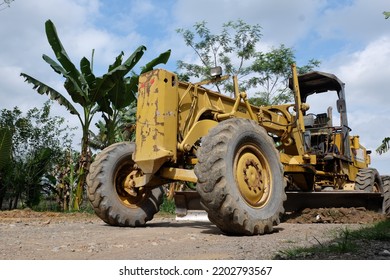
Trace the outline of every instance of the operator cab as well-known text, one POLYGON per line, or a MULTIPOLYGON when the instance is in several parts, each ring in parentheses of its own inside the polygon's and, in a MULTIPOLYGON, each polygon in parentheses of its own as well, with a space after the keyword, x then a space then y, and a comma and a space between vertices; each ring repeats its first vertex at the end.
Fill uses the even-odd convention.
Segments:
MULTIPOLYGON (((327 161, 332 160, 336 157, 351 160, 349 136, 349 130, 346 109, 344 83, 332 74, 316 71, 297 76, 298 80, 301 100, 301 103, 307 103, 307 99, 310 95, 322 93, 331 94, 337 93, 337 98, 336 105, 337 111, 340 115, 340 123, 337 127, 333 125, 333 107, 323 108, 321 113, 314 114, 309 112, 305 112, 303 117, 305 128, 304 136, 305 150, 308 154, 316 154, 318 158, 327 161)), ((291 78, 288 86, 292 89, 293 85, 291 78)))

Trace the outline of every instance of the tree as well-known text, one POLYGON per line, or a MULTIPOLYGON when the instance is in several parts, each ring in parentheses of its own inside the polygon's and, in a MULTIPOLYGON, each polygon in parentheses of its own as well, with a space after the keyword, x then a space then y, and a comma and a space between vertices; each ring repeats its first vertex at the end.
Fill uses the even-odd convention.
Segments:
MULTIPOLYGON (((78 70, 70 59, 59 38, 54 24, 49 20, 45 24, 46 36, 59 63, 44 54, 43 59, 49 64, 56 73, 61 75, 65 78, 64 87, 74 103, 81 105, 82 112, 77 111, 72 102, 59 92, 42 82, 25 73, 21 73, 27 82, 32 83, 35 90, 40 94, 46 94, 63 106, 72 114, 77 116, 80 122, 82 130, 81 149, 77 173, 77 182, 76 193, 73 206, 75 210, 79 209, 82 202, 82 197, 91 158, 88 147, 90 127, 93 116, 99 111, 103 113, 107 126, 110 126, 114 121, 110 122, 110 118, 115 119, 116 110, 125 104, 130 104, 135 98, 135 93, 137 89, 138 76, 124 78, 135 65, 136 65, 143 55, 147 47, 141 46, 136 49, 131 56, 122 63, 123 52, 118 56, 113 64, 109 68, 107 73, 100 77, 96 77, 93 73, 93 55, 92 58, 92 64, 88 59, 83 57, 80 62, 80 70, 78 70)), ((152 60, 156 63, 159 61, 152 60)))
MULTIPOLYGON (((295 56, 292 49, 285 47, 283 44, 277 48, 273 48, 267 53, 258 52, 251 68, 253 72, 253 77, 248 80, 248 88, 260 88, 261 90, 255 92, 254 97, 249 100, 255 105, 266 105, 286 103, 292 101, 293 96, 288 86, 288 80, 291 75, 291 66, 295 61, 295 56)), ((308 64, 297 68, 298 73, 301 74, 311 71, 320 65, 319 60, 311 59, 308 64)))
MULTIPOLYGON (((194 24, 194 31, 186 29, 178 29, 177 32, 181 34, 187 46, 191 46, 201 63, 189 63, 178 60, 178 68, 184 71, 180 77, 188 80, 191 77, 206 79, 210 79, 210 67, 220 66, 230 75, 237 75, 240 83, 240 91, 246 91, 253 90, 260 86, 263 90, 257 93, 259 97, 250 100, 258 105, 290 100, 287 91, 287 80, 290 75, 290 68, 291 64, 295 59, 293 50, 282 45, 278 48, 274 48, 269 52, 263 52, 257 51, 258 45, 262 37, 260 25, 250 25, 241 20, 235 22, 231 21, 222 25, 222 31, 218 34, 213 34, 207 26, 206 22, 202 22, 194 24)), ((225 81, 221 84, 217 84, 217 89, 220 93, 222 89, 226 92, 232 94, 234 90, 232 83, 229 81, 225 81)), ((300 72, 310 70, 319 65, 321 63, 316 60, 310 60, 308 64, 300 68, 300 72)))
POLYGON ((135 137, 134 132, 135 132, 136 118, 136 100, 128 106, 119 110, 116 118, 115 125, 111 126, 101 120, 94 124, 98 129, 98 133, 96 134, 91 131, 90 134, 91 135, 90 142, 90 147, 97 150, 102 150, 107 147, 113 143, 121 142, 126 141, 134 141, 135 137), (112 131, 108 131, 109 127, 113 127, 112 131), (111 134, 111 138, 107 136, 111 134), (112 142, 109 141, 110 138, 112 142))
POLYGON ((64 125, 64 118, 50 116, 51 107, 49 102, 46 102, 42 109, 32 108, 25 115, 16 107, 12 110, 3 109, 0 113, 0 126, 8 130, 11 137, 11 153, 6 164, 3 168, 4 171, 0 179, 0 210, 2 207, 3 201, 7 198, 9 208, 16 208, 20 202, 29 207, 34 207, 40 202, 44 188, 49 189, 50 192, 55 192, 57 180, 56 166, 65 166, 64 161, 65 151, 71 148, 73 135, 71 135, 72 128, 64 125))
MULTIPOLYGON (((201 64, 193 63, 188 63, 181 60, 178 61, 178 68, 185 71, 181 75, 185 78, 193 77, 203 79, 211 79, 210 72, 211 67, 221 66, 229 75, 239 75, 239 78, 246 76, 251 72, 250 60, 254 58, 256 46, 262 35, 260 25, 251 26, 240 20, 236 22, 230 21, 224 24, 220 34, 212 34, 205 21, 199 22, 194 25, 195 31, 183 29, 177 29, 176 31, 181 34, 187 46, 189 46, 193 49, 200 60, 201 64)), ((233 87, 229 81, 222 82, 222 88, 229 93, 233 93, 233 87)), ((217 84, 217 88, 221 93, 221 86, 217 84)))

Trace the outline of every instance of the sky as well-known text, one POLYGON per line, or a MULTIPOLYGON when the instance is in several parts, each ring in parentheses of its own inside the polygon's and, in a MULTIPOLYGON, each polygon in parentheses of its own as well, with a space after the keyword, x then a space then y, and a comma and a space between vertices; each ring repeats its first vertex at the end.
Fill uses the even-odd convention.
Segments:
MULTIPOLYGON (((196 22, 206 21, 209 28, 217 34, 223 23, 240 19, 251 25, 259 24, 262 28, 262 38, 258 48, 264 50, 284 44, 294 50, 298 66, 303 65, 313 58, 321 61, 321 65, 315 70, 333 73, 346 84, 346 98, 351 134, 360 136, 361 143, 372 151, 372 167, 377 168, 381 175, 390 174, 390 152, 379 156, 374 150, 381 144, 382 139, 390 135, 389 93, 390 87, 390 19, 385 20, 383 11, 390 11, 390 3, 386 0, 272 0, 244 0, 238 1, 226 0, 64 0, 14 0, 7 8, 5 4, 0 5, 0 109, 11 109, 17 106, 24 112, 34 107, 40 108, 49 97, 39 95, 19 74, 26 73, 44 82, 66 95, 63 85, 63 78, 54 72, 42 58, 42 54, 55 57, 47 41, 44 29, 45 20, 51 19, 55 25, 60 38, 72 61, 78 63, 83 56, 90 58, 94 48, 94 72, 98 75, 104 74, 117 55, 122 51, 128 56, 140 45, 145 45, 148 49, 140 62, 140 66, 168 49, 172 50, 171 58, 164 68, 176 72, 176 60, 195 61, 194 53, 184 43, 176 29, 181 28, 191 29, 196 22)), ((78 119, 68 113, 59 104, 52 104, 53 114, 65 116, 70 126, 79 126, 78 119)), ((320 105, 324 106, 323 101, 313 101, 313 109, 320 105)))

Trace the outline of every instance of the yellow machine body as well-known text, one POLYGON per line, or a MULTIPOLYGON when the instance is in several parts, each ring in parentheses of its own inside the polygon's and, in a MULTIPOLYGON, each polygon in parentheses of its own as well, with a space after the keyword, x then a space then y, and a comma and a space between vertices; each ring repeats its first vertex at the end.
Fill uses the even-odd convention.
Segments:
POLYGON ((296 102, 292 104, 287 104, 257 107, 249 104, 246 94, 242 92, 235 92, 236 98, 229 97, 203 87, 208 81, 197 84, 188 83, 179 81, 175 74, 165 70, 157 69, 140 76, 137 112, 136 141, 136 151, 134 155, 134 160, 143 173, 148 175, 148 179, 137 180, 137 186, 145 185, 153 178, 157 177, 170 180, 196 182, 196 177, 188 166, 196 164, 196 150, 201 138, 207 134, 209 130, 220 122, 229 118, 242 118, 255 120, 259 125, 263 127, 276 139, 275 143, 280 153, 280 159, 286 174, 294 188, 305 191, 320 189, 325 186, 332 186, 336 189, 351 189, 351 185, 355 180, 359 169, 368 167, 370 160, 369 152, 359 144, 359 136, 351 136, 341 127, 331 127, 326 124, 320 125, 305 125, 305 115, 310 105, 303 102, 300 93, 298 77, 295 72, 292 79, 292 89, 294 93, 296 102), (311 151, 309 146, 314 144, 305 139, 309 131, 312 139, 322 137, 326 149, 330 138, 341 153, 334 153, 332 160, 338 164, 337 169, 327 169, 326 163, 319 159, 319 155, 311 151))
POLYGON ((139 226, 150 220, 160 208, 165 187, 169 198, 175 197, 177 216, 185 216, 189 210, 202 209, 206 211, 210 220, 227 234, 251 235, 269 233, 280 221, 280 217, 284 212, 305 207, 337 207, 364 206, 390 212, 390 176, 380 176, 376 169, 370 167, 370 152, 360 144, 359 136, 350 135, 351 130, 348 124, 344 84, 334 75, 322 72, 312 72, 302 75, 298 75, 294 64, 289 86, 294 96, 294 103, 268 106, 254 106, 249 103, 246 92, 239 92, 237 77, 233 77, 234 98, 206 88, 207 84, 219 82, 230 77, 218 74, 211 80, 193 83, 179 81, 176 74, 162 69, 153 70, 140 76, 137 102, 135 143, 123 142, 109 146, 98 155, 92 165, 88 176, 89 198, 98 216, 111 225, 126 226, 139 226), (311 94, 337 92, 336 108, 340 116, 340 125, 333 126, 332 108, 328 108, 325 113, 312 114, 307 99, 311 94))

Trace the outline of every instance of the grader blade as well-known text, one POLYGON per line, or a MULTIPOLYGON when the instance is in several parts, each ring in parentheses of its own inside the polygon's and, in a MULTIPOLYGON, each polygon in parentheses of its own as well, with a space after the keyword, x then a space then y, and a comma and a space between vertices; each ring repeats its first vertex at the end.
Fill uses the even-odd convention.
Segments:
MULTIPOLYGON (((284 204, 285 211, 288 212, 297 211, 306 208, 336 208, 341 207, 345 208, 356 207, 363 207, 370 211, 382 212, 383 196, 379 193, 368 193, 360 191, 332 191, 326 192, 286 192, 287 196, 287 199, 284 204)), ((176 215, 177 219, 190 220, 204 220, 208 218, 200 203, 200 197, 197 192, 189 191, 180 191, 175 194, 176 215)))
POLYGON ((382 210, 383 196, 379 193, 370 193, 359 191, 331 191, 327 192, 321 191, 323 192, 286 192, 287 196, 287 199, 284 204, 285 211, 289 212, 307 208, 322 208, 341 207, 345 208, 354 207, 363 207, 369 210, 381 212, 382 210))

